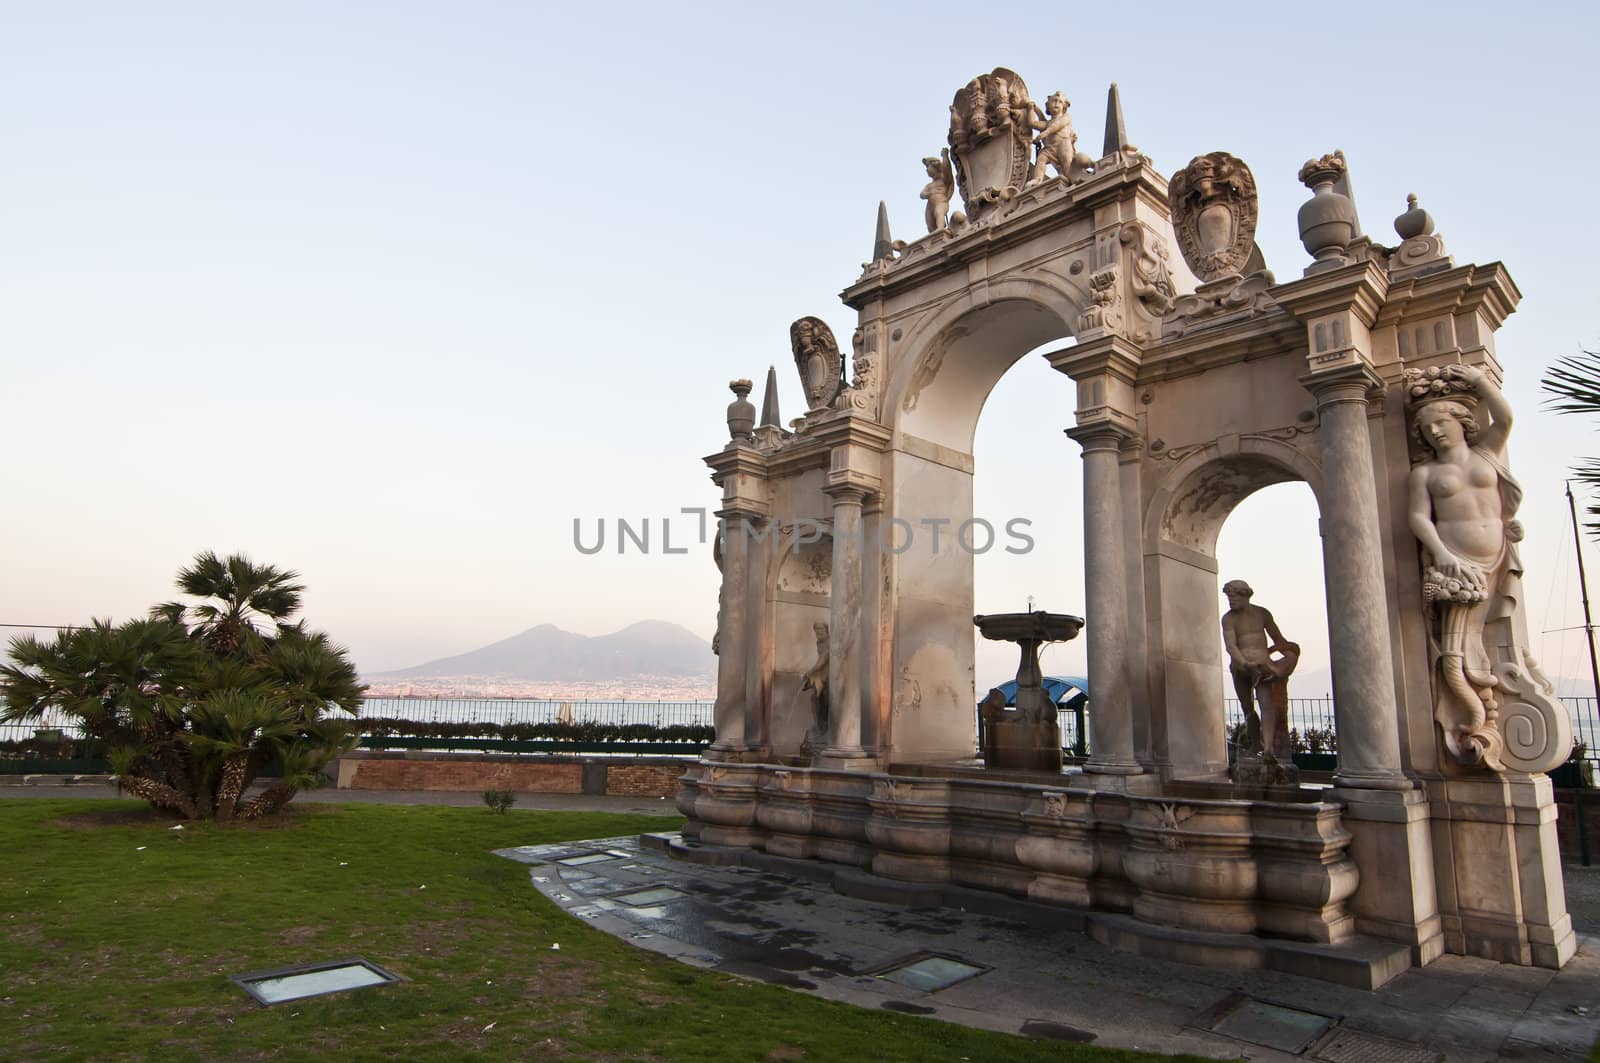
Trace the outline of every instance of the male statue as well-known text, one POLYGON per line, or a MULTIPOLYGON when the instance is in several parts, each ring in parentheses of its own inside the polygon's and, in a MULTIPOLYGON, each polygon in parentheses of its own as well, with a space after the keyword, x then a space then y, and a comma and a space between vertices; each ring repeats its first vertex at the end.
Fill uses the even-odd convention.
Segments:
POLYGON ((828 678, 830 657, 828 624, 820 622, 813 624, 817 647, 817 660, 804 675, 800 689, 802 695, 809 691, 815 695, 813 721, 802 744, 802 753, 815 753, 826 747, 829 735, 830 715, 828 678))
POLYGON ((1231 580, 1222 587, 1230 607, 1220 620, 1234 684, 1246 721, 1245 753, 1252 755, 1268 754, 1281 763, 1292 763, 1292 751, 1288 740, 1287 699, 1287 679, 1297 665, 1301 647, 1284 638, 1269 610, 1251 603, 1253 589, 1243 580, 1231 580))

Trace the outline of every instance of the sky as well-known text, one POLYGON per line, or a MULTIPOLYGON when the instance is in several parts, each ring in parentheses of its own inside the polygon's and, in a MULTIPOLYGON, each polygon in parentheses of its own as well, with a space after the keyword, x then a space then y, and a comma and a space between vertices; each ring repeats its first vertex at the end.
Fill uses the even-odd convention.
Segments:
MULTIPOLYGON (((1457 262, 1504 260, 1526 297, 1498 338, 1517 421, 1511 455, 1524 487, 1530 624, 1547 668, 1585 675, 1580 641, 1542 631, 1578 622, 1561 479, 1576 456, 1600 451, 1591 423, 1541 412, 1537 381, 1553 359, 1600 343, 1592 258, 1600 223, 1593 207, 1596 13, 1573 5, 1456 5, 1448 17, 1394 3, 1295 8, 1242 2, 1201 15, 1193 5, 1052 5, 1003 26, 966 4, 679 5, 458 3, 93 4, 0 4, 0 500, 0 624, 66 624, 136 615, 172 594, 172 575, 199 550, 240 551, 303 574, 307 616, 374 672, 468 650, 543 622, 594 635, 649 617, 678 622, 708 638, 715 624, 716 574, 705 546, 680 554, 579 555, 573 520, 674 521, 674 545, 695 523, 679 511, 718 502, 701 458, 725 443, 726 382, 777 366, 786 417, 801 412, 787 325, 815 313, 848 338, 854 317, 836 298, 868 258, 880 198, 899 238, 921 232, 922 158, 943 145, 952 94, 998 64, 1021 72, 1036 99, 1065 90, 1084 146, 1099 148, 1107 84, 1119 82, 1130 138, 1168 175, 1202 152, 1227 149, 1252 167, 1262 199, 1258 243, 1281 281, 1309 262, 1296 237, 1300 163, 1338 147, 1346 152, 1365 230, 1385 242, 1409 191, 1418 193, 1457 262)), ((976 608, 1082 611, 1081 480, 1069 381, 1033 358, 1012 369, 990 398, 977 437, 977 512, 1029 516, 1041 546, 1024 558, 980 557, 976 608)), ((1225 527, 1218 557, 1306 648, 1302 673, 1327 667, 1315 509, 1307 488, 1289 484, 1247 499, 1225 527)), ((1014 666, 1006 647, 983 647, 979 683, 998 682, 1014 666)), ((1082 670, 1079 642, 1048 651, 1046 671, 1082 670)))

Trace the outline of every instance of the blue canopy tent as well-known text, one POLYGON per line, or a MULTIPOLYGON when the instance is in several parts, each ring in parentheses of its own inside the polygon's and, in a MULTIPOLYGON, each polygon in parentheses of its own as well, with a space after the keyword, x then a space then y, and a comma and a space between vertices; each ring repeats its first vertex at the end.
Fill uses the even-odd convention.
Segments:
MULTIPOLYGON (((1068 676, 1064 677, 1046 676, 1040 681, 1046 695, 1058 709, 1072 714, 1074 724, 1070 742, 1064 747, 1080 759, 1087 756, 1087 741, 1085 711, 1089 699, 1087 677, 1068 676)), ((1013 679, 1001 684, 997 688, 1005 695, 1007 707, 1014 707, 1016 702, 1017 682, 1013 679)), ((982 720, 980 715, 978 722, 981 743, 982 720)), ((1062 741, 1068 741, 1065 732, 1062 741)))
MULTIPOLYGON (((1088 680, 1084 677, 1066 677, 1044 676, 1042 680, 1042 686, 1048 699, 1062 709, 1075 710, 1079 703, 1088 699, 1088 680)), ((1001 684, 997 688, 1005 695, 1007 707, 1014 707, 1016 703, 1017 681, 1013 679, 1001 684)))

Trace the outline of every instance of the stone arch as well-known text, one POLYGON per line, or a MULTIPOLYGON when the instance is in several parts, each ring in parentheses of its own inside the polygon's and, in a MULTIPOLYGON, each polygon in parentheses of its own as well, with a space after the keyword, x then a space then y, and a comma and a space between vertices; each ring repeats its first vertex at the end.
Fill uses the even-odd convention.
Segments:
MULTIPOLYGON (((883 417, 895 430, 885 481, 885 519, 906 522, 916 533, 909 548, 884 558, 893 635, 888 677, 890 717, 882 729, 891 736, 897 757, 947 761, 974 753, 975 653, 973 556, 960 545, 956 531, 973 518, 973 437, 984 405, 999 379, 1027 353, 1056 340, 1069 340, 1085 298, 1059 276, 1035 269, 1030 276, 992 280, 947 303, 910 329, 900 342, 907 355, 887 381, 883 417), (923 522, 944 521, 942 536, 923 522)), ((1072 383, 1062 377, 1063 398, 1072 397, 1072 383)))
POLYGON ((1216 441, 1181 458, 1155 485, 1145 509, 1142 529, 1149 637, 1151 754, 1157 768, 1170 778, 1219 777, 1227 770, 1225 722, 1218 699, 1225 674, 1220 632, 1219 579, 1215 548, 1222 525, 1241 501, 1262 488, 1284 482, 1306 482, 1321 508, 1323 495, 1321 464, 1309 453, 1311 435, 1304 445, 1260 435, 1231 440, 1226 449, 1216 441))
POLYGON ((1230 512, 1246 497, 1265 486, 1290 481, 1306 481, 1321 506, 1322 496, 1321 464, 1300 447, 1271 437, 1245 436, 1226 455, 1216 442, 1183 456, 1155 485, 1143 517, 1144 535, 1147 546, 1161 539, 1213 554, 1218 531, 1230 512))
POLYGON ((898 344, 913 355, 899 360, 882 400, 885 419, 895 430, 968 456, 980 413, 996 383, 1025 354, 1052 341, 1072 337, 1077 317, 1088 301, 1087 294, 1069 281, 1041 271, 1035 275, 1006 277, 986 283, 981 301, 969 293, 946 303, 911 327, 898 344))

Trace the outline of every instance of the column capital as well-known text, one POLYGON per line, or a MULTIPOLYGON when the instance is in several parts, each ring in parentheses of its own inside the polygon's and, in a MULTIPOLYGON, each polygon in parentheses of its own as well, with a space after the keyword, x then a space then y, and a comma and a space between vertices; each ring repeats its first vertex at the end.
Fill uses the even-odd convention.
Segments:
POLYGON ((1085 453, 1104 450, 1119 452, 1128 444, 1141 444, 1139 433, 1114 421, 1096 421, 1064 429, 1064 433, 1070 438, 1079 443, 1085 453))
POLYGON ((1316 397, 1319 412, 1340 404, 1351 403, 1365 406, 1374 393, 1381 393, 1384 387, 1382 378, 1365 361, 1353 361, 1335 368, 1312 373, 1299 377, 1298 382, 1316 397))
POLYGON ((834 505, 863 505, 866 499, 874 493, 865 485, 851 480, 841 480, 825 484, 821 490, 832 499, 834 505))
POLYGON ((1350 312, 1369 327, 1373 324, 1387 296, 1389 285, 1387 273, 1374 262, 1367 260, 1275 286, 1268 291, 1275 301, 1298 320, 1305 321, 1333 313, 1350 312))

